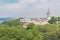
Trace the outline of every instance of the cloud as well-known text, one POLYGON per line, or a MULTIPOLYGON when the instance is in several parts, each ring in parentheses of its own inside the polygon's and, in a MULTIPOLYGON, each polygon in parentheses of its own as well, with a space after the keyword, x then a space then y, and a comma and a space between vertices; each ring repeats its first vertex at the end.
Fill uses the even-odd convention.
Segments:
POLYGON ((17 0, 1 0, 1 2, 8 3, 17 3, 19 1, 17 0))
MULTIPOLYGON (((37 6, 37 7, 40 6, 40 7, 49 6, 59 5, 59 0, 19 0, 19 2, 16 1, 18 0, 13 1, 15 0, 12 1, 12 0, 7 1, 7 0, 4 1, 4 0, 1 2, 0 3, 3 4, 5 2, 9 2, 6 4, 2 5, 3 6, 7 8, 9 7, 10 9, 19 8, 23 9, 26 8, 31 8, 37 6), (14 2, 9 4, 8 3, 10 2, 14 2), (18 3, 13 3, 15 2, 16 2, 18 3)), ((0 6, 1 6, 1 5, 0 5, 0 6)))
POLYGON ((58 16, 59 13, 60 13, 60 11, 57 10, 60 10, 60 0, 19 0, 13 1, 15 0, 11 1, 13 0, 7 1, 8 0, 0 2, 1 6, 0 4, 0 12, 4 14, 7 14, 9 15, 9 12, 11 17, 11 15, 15 17, 19 16, 28 17, 32 17, 36 16, 39 17, 43 17, 45 15, 46 15, 48 7, 49 8, 51 13, 56 16, 58 16), (55 15, 56 13, 57 15, 55 15), (13 2, 13 3, 12 4, 12 2, 13 2), (2 11, 1 12, 1 10, 2 10, 2 11), (7 11, 8 11, 8 12, 7 13, 7 11), (6 13, 4 13, 4 12, 5 12, 6 13), (43 14, 44 15, 42 15, 42 14, 43 14), (32 15, 33 16, 31 16, 31 15, 32 15), (57 13, 58 13, 58 14, 57 14, 57 13))
POLYGON ((32 8, 32 7, 37 6, 37 5, 42 7, 42 5, 44 5, 47 1, 44 0, 19 0, 19 2, 15 3, 12 0, 11 1, 8 1, 6 0, 4 1, 4 0, 0 3, 3 4, 4 3, 4 5, 1 6, 4 6, 4 8, 6 8, 6 9, 14 9, 14 8, 20 8, 20 9, 29 9, 29 8, 32 8), (10 2, 13 2, 13 3, 10 3, 10 2), (7 4, 5 4, 6 2, 7 4), (10 4, 8 4, 9 2, 10 4), (5 3, 4 2, 5 2, 5 3), (7 2, 8 2, 8 3, 7 2))

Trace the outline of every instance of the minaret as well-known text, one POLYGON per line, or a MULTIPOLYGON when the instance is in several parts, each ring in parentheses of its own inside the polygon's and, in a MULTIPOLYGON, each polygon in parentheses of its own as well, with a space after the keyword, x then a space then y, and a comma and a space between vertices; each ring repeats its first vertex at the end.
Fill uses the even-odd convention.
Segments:
POLYGON ((50 12, 48 8, 47 17, 47 19, 50 20, 51 18, 50 12))

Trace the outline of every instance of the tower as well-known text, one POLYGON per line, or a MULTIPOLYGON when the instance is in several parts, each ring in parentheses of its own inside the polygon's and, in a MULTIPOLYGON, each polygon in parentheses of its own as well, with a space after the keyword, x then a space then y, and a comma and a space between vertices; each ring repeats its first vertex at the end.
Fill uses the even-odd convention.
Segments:
POLYGON ((51 18, 50 12, 48 8, 47 17, 47 19, 50 20, 51 18))

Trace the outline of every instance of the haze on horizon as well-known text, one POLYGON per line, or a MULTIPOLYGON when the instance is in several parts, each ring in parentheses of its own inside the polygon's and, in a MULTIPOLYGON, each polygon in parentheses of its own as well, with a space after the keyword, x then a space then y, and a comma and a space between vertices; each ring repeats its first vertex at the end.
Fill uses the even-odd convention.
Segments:
POLYGON ((42 17, 46 17, 46 14, 49 8, 51 15, 52 16, 60 16, 60 0, 0 0, 0 18, 3 17, 13 17, 17 18, 21 17, 34 18, 34 17, 38 18, 42 17))

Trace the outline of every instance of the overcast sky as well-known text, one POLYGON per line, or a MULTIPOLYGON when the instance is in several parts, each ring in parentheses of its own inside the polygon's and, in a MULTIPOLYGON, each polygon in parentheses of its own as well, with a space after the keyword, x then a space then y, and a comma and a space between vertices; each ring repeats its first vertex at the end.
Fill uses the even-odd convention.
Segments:
POLYGON ((15 18, 22 17, 32 18, 37 17, 37 18, 40 17, 38 18, 45 17, 46 17, 46 14, 49 8, 51 15, 52 16, 60 16, 60 0, 0 0, 0 18, 3 17, 17 17, 15 18))

